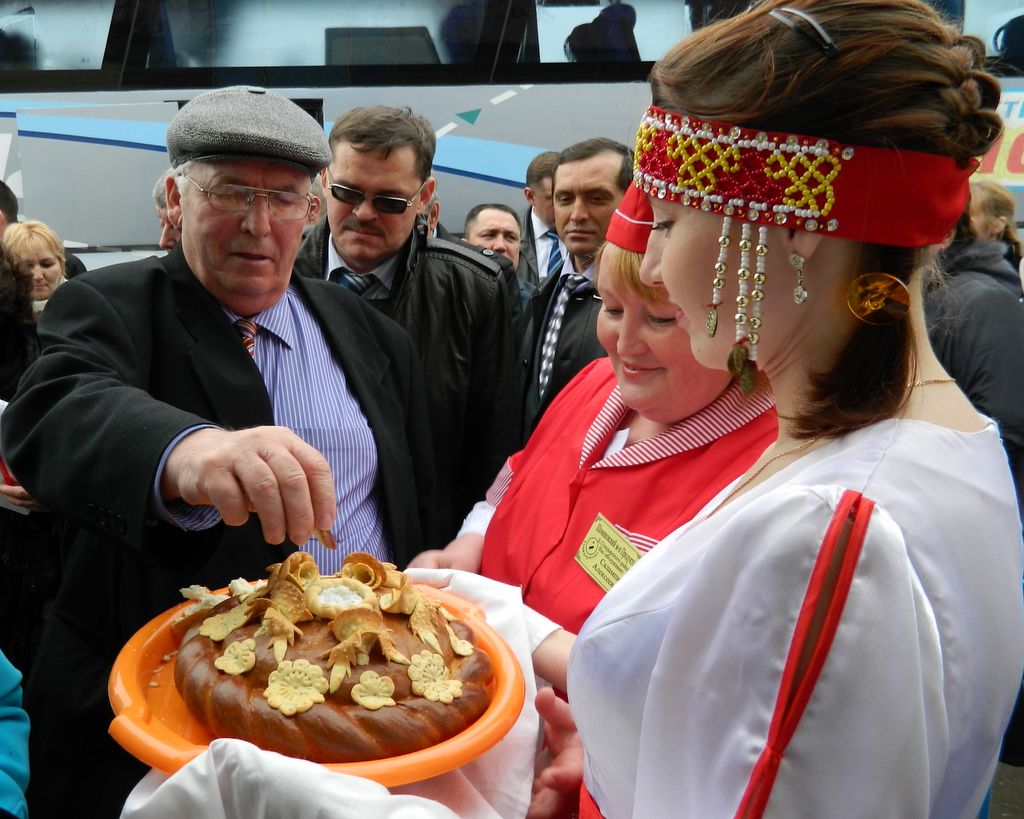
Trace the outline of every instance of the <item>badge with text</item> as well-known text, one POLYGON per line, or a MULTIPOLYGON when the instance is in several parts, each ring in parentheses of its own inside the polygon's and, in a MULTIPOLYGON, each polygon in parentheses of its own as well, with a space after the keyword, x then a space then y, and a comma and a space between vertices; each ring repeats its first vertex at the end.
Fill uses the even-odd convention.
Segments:
POLYGON ((575 555, 575 560, 592 579, 606 592, 641 558, 641 554, 634 545, 617 530, 613 524, 599 513, 575 555))

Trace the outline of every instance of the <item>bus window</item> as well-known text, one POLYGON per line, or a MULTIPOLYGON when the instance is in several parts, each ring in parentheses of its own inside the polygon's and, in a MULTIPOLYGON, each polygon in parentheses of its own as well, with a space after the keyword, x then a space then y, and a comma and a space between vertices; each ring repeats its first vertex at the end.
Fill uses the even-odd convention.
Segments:
POLYGON ((35 2, 0 0, 0 66, 8 70, 77 70, 101 68, 115 0, 65 0, 61 2, 35 2))

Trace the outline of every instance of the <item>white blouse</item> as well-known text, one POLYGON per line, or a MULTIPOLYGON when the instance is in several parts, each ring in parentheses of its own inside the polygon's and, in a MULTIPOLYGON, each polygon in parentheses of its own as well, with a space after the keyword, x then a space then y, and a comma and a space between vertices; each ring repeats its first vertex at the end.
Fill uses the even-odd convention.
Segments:
POLYGON ((888 420, 818 448, 716 512, 729 487, 691 522, 660 543, 611 590, 584 625, 569 662, 569 698, 586 750, 586 785, 606 817, 733 817, 766 740, 793 631, 823 536, 844 489, 856 489, 876 503, 830 653, 782 761, 764 815, 770 817, 976 817, 995 768, 999 743, 1018 690, 1024 658, 1024 612, 1020 523, 1007 461, 994 426, 968 435, 919 421, 888 420))

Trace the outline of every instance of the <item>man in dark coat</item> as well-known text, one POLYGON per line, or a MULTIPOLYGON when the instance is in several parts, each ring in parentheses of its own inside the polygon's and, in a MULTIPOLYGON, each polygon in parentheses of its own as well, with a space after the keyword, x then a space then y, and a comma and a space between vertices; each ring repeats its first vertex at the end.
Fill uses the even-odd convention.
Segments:
POLYGON ((518 274, 523 281, 537 287, 553 272, 559 268, 566 254, 566 250, 558 236, 555 227, 552 186, 552 179, 559 155, 558 151, 544 151, 533 158, 527 167, 526 182, 523 193, 530 205, 521 215, 522 239, 518 274))
POLYGON ((526 313, 526 332, 520 352, 520 373, 523 404, 521 431, 525 442, 554 397, 587 363, 606 354, 596 335, 596 320, 600 305, 594 285, 594 258, 602 243, 611 218, 632 180, 632 155, 625 145, 606 138, 594 138, 572 145, 561 152, 553 176, 554 215, 558 233, 568 252, 561 268, 544 282, 532 299, 526 313))
POLYGON ((481 497, 518 443, 516 382, 512 375, 517 341, 512 332, 511 306, 516 296, 515 275, 503 277, 500 265, 463 243, 432 238, 416 218, 425 211, 436 184, 430 173, 436 143, 432 127, 409 109, 374 106, 352 109, 337 120, 330 132, 331 162, 321 177, 327 197, 327 220, 306 237, 295 267, 304 276, 335 282, 360 294, 361 298, 407 329, 416 346, 427 382, 427 416, 431 427, 437 465, 436 514, 442 541, 451 540, 474 503, 481 497))
POLYGON ((60 590, 26 689, 26 707, 32 717, 30 809, 34 819, 73 813, 113 817, 146 768, 118 747, 106 732, 112 717, 106 686, 116 653, 139 627, 181 599, 177 589, 194 583, 217 589, 237 577, 255 578, 300 546, 331 567, 345 551, 366 550, 402 565, 425 544, 433 454, 417 408, 424 396, 413 347, 405 332, 342 289, 291 275, 304 224, 318 201, 309 195, 311 178, 330 160, 325 138, 318 124, 291 101, 264 89, 231 88, 202 94, 180 110, 168 128, 168 151, 179 174, 167 182, 168 216, 182 231, 181 244, 167 255, 84 274, 63 286, 50 302, 39 331, 43 349, 4 415, 2 450, 15 474, 36 499, 66 517, 72 529, 60 590), (311 532, 330 529, 339 545, 335 553, 320 547, 311 532))

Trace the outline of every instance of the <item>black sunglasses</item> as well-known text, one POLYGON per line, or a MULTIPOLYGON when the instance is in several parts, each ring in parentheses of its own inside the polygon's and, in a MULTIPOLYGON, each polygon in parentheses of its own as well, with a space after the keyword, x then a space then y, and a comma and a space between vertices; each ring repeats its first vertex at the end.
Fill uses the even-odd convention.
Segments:
POLYGON ((328 186, 332 196, 338 201, 355 208, 368 199, 373 207, 378 213, 395 215, 403 213, 412 205, 425 184, 426 179, 409 200, 399 196, 377 195, 368 197, 365 192, 337 183, 332 183, 328 186))

